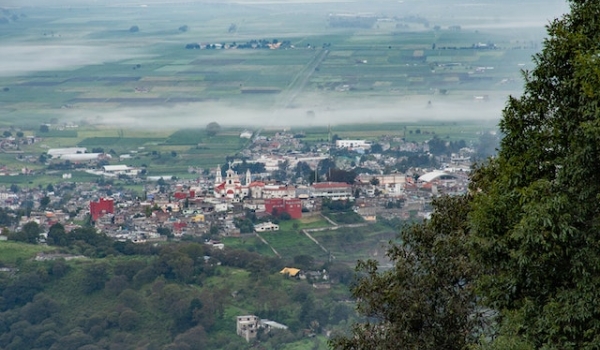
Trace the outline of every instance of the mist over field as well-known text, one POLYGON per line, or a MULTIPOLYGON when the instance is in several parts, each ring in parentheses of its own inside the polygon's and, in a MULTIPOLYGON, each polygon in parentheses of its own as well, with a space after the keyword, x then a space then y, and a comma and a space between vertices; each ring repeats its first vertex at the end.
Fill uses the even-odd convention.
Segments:
POLYGON ((475 120, 487 122, 499 119, 505 101, 498 100, 486 102, 433 102, 430 106, 427 101, 406 101, 381 103, 377 106, 366 103, 340 105, 336 107, 331 106, 309 110, 302 108, 271 111, 223 106, 217 103, 182 104, 169 107, 162 106, 150 107, 133 107, 117 108, 111 111, 93 110, 65 111, 64 120, 74 123, 83 122, 108 126, 153 129, 203 128, 210 122, 215 121, 225 126, 270 127, 322 126, 355 123, 377 123, 423 121, 471 121, 475 120))
POLYGON ((294 0, 240 0, 215 3, 201 0, 178 1, 142 0, 63 0, 50 2, 38 0, 8 0, 2 4, 7 21, 0 26, 13 31, 0 33, 0 88, 5 87, 5 93, 0 95, 0 109, 7 111, 6 118, 22 122, 30 115, 42 118, 144 128, 202 127, 212 120, 224 125, 265 126, 292 126, 349 123, 371 123, 418 120, 498 120, 508 95, 519 95, 522 85, 519 70, 532 67, 530 57, 544 38, 544 25, 567 10, 567 1, 490 1, 420 0, 388 1, 294 0), (297 54, 281 53, 280 59, 267 50, 183 50, 186 43, 221 43, 240 42, 262 38, 294 41, 297 54), (327 26, 327 19, 338 14, 355 16, 374 15, 383 18, 370 28, 335 28, 327 26), (433 50, 436 46, 485 45, 501 39, 506 51, 504 57, 495 51, 455 51, 433 50), (300 48, 319 48, 328 41, 335 41, 323 57, 300 48), (418 52, 429 57, 414 61, 418 52), (460 61, 459 68, 443 65, 460 61), (460 32, 446 30, 460 24, 460 32), (139 33, 128 30, 139 24, 139 33), (262 94, 271 88, 278 94, 262 94))
POLYGON ((95 46, 83 44, 77 45, 73 43, 65 45, 38 45, 12 44, 0 46, 0 77, 7 76, 19 76, 44 71, 65 70, 72 69, 89 65, 95 65, 127 59, 149 57, 149 55, 144 55, 137 50, 125 47, 115 47, 110 45, 102 46, 95 46))

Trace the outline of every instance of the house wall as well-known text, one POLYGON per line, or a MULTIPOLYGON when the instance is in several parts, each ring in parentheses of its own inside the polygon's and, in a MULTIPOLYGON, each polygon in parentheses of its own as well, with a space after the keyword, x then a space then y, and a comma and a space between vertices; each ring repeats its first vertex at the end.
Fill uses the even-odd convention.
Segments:
POLYGON ((98 218, 105 214, 109 213, 114 214, 114 202, 112 199, 108 199, 100 198, 99 202, 90 202, 90 213, 92 217, 92 221, 97 221, 98 218))
POLYGON ((298 219, 302 217, 302 207, 301 200, 296 198, 285 199, 281 198, 273 198, 269 199, 265 199, 265 211, 272 214, 276 213, 280 214, 284 212, 290 215, 292 219, 298 219))
POLYGON ((237 316, 237 334, 244 338, 248 341, 252 338, 256 337, 257 332, 259 324, 259 320, 257 316, 251 315, 245 316, 237 316))
POLYGON ((290 215, 292 219, 298 219, 302 218, 302 204, 300 199, 294 199, 285 199, 284 202, 284 211, 290 215))

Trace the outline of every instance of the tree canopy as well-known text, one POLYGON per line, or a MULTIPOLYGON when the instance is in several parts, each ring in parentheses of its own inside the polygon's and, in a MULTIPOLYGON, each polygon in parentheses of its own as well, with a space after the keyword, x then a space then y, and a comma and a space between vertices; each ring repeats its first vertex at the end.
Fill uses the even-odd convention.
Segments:
POLYGON ((414 225, 402 230, 400 237, 402 243, 390 245, 387 254, 393 265, 391 269, 382 271, 374 260, 362 261, 357 265, 358 278, 352 291, 358 302, 358 311, 369 320, 364 324, 355 325, 350 336, 334 338, 331 343, 335 349, 384 349, 405 348, 428 349, 463 349, 475 340, 476 334, 473 330, 480 327, 484 319, 477 307, 475 290, 472 282, 478 273, 478 268, 468 259, 467 246, 469 195, 453 197, 442 197, 433 202, 433 206, 437 209, 430 221, 414 225))
POLYGON ((14 232, 9 235, 9 239, 17 241, 31 243, 36 244, 42 231, 41 227, 37 223, 32 221, 24 224, 21 231, 14 232))
POLYGON ((206 127, 206 132, 208 136, 215 136, 221 130, 221 126, 216 122, 210 122, 206 127))
POLYGON ((435 201, 433 219, 402 232, 401 243, 391 246, 388 254, 393 264, 392 269, 381 272, 373 261, 360 262, 357 269, 359 277, 353 292, 358 301, 358 309, 369 321, 354 327, 352 335, 331 342, 338 349, 385 348, 455 349, 594 349, 600 345, 600 208, 597 204, 600 193, 600 76, 598 49, 600 38, 600 1, 572 0, 570 13, 550 23, 542 51, 534 56, 535 69, 524 72, 525 83, 523 95, 508 99, 500 124, 501 140, 497 155, 474 168, 468 195, 435 201), (490 316, 474 323, 482 310, 488 310, 490 316), (473 337, 482 331, 489 332, 487 336, 473 337))
POLYGON ((600 195, 600 92, 600 71, 598 67, 598 43, 600 39, 600 3, 596 1, 571 1, 571 12, 550 24, 543 50, 533 58, 537 67, 525 74, 525 90, 520 98, 510 97, 499 125, 504 136, 501 142, 498 157, 476 171, 473 176, 472 189, 475 194, 471 217, 472 237, 474 257, 486 270, 480 281, 481 296, 486 305, 500 311, 507 324, 519 324, 513 333, 535 348, 584 349, 599 346, 600 290, 600 212, 596 203, 600 195))

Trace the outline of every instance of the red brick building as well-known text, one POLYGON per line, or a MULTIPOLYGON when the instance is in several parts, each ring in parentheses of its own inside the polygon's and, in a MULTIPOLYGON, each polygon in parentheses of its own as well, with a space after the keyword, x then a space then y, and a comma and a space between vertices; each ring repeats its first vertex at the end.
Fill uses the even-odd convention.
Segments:
POLYGON ((113 199, 109 198, 105 199, 106 198, 100 198, 98 202, 90 202, 90 213, 92 217, 92 221, 97 221, 97 219, 108 213, 114 214, 114 203, 113 199))
POLYGON ((268 199, 265 199, 265 211, 274 215, 278 215, 282 213, 286 213, 290 215, 292 219, 298 219, 302 217, 302 204, 300 199, 296 198, 272 198, 268 199))
POLYGON ((179 200, 182 200, 188 198, 194 198, 195 196, 195 191, 193 190, 189 190, 189 192, 179 191, 173 193, 173 197, 174 197, 179 200))

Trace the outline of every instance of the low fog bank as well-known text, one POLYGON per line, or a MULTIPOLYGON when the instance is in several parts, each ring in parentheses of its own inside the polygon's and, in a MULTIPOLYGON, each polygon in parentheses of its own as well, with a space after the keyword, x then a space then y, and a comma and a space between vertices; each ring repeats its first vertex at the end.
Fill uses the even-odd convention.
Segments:
POLYGON ((78 109, 68 112, 61 119, 65 122, 97 124, 118 127, 142 129, 162 129, 203 128, 209 123, 215 121, 224 126, 232 126, 259 128, 284 127, 302 127, 370 123, 431 121, 476 121, 487 122, 499 120, 505 101, 434 102, 430 104, 426 101, 380 104, 376 106, 348 106, 344 108, 336 108, 328 107, 307 109, 303 108, 287 109, 276 111, 222 106, 217 104, 189 104, 170 107, 165 106, 120 108, 108 111, 78 109))
POLYGON ((149 55, 141 53, 141 51, 125 47, 105 46, 71 45, 2 45, 0 48, 0 77, 19 76, 37 72, 57 70, 71 70, 77 67, 100 64, 135 58, 150 57, 149 55))

